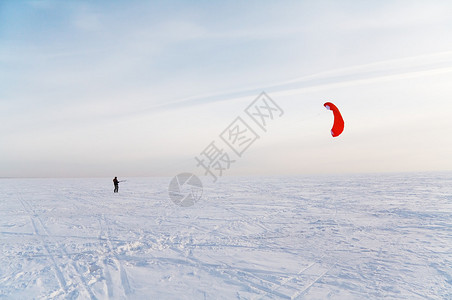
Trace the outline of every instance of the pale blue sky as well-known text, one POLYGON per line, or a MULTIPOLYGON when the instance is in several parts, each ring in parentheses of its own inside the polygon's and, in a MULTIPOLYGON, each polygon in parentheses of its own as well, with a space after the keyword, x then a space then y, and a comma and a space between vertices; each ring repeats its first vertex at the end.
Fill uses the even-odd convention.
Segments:
POLYGON ((162 3, 134 1, 0 1, 0 176, 121 176, 171 176, 180 172, 197 170, 194 158, 232 122, 261 91, 265 91, 284 109, 285 114, 227 171, 226 175, 367 172, 452 170, 452 116, 452 1, 166 1, 162 3), (330 137, 332 114, 322 106, 327 100, 335 103, 342 111, 346 124, 344 134, 337 138, 330 137))

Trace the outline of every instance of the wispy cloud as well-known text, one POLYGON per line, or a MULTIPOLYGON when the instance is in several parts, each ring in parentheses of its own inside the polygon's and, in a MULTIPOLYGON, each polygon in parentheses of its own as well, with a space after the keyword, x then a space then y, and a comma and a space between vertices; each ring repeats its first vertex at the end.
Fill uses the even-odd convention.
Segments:
POLYGON ((155 112, 156 109, 166 109, 171 107, 197 105, 221 101, 236 101, 248 98, 256 93, 260 90, 264 90, 272 93, 272 95, 283 96, 300 94, 308 92, 317 91, 340 87, 353 86, 386 81, 392 81, 429 76, 447 73, 452 73, 452 52, 438 52, 424 55, 387 60, 325 71, 308 75, 271 85, 259 86, 258 85, 236 90, 232 90, 210 94, 192 96, 156 105, 140 111, 140 113, 155 112))
MULTIPOLYGON (((419 103, 435 92, 437 101, 450 110, 448 80, 452 71, 451 4, 446 1, 386 1, 368 2, 306 1, 279 3, 268 1, 231 3, 227 2, 116 2, 7 1, 2 4, 0 23, 0 114, 3 124, 0 130, 2 160, 14 157, 19 162, 21 155, 31 157, 30 161, 39 162, 42 157, 51 164, 53 157, 59 157, 60 162, 78 154, 74 149, 84 149, 79 157, 93 163, 114 145, 120 145, 114 154, 125 159, 146 159, 146 151, 159 149, 159 155, 175 145, 173 156, 186 157, 180 139, 196 148, 195 142, 203 132, 213 129, 201 121, 210 118, 222 124, 235 105, 247 103, 263 90, 288 106, 286 135, 298 130, 292 127, 304 112, 298 110, 325 96, 352 98, 356 91, 367 96, 360 101, 369 101, 376 108, 381 104, 377 96, 388 88, 395 91, 393 99, 385 98, 386 103, 396 103, 405 92, 419 103), (188 132, 196 132, 196 138, 186 137, 188 132), (96 154, 91 154, 93 140, 96 145, 96 154), (422 80, 426 85, 415 85, 422 80)), ((389 125, 400 121, 395 116, 387 114, 389 125)), ((312 143, 313 153, 322 148, 325 144, 312 143)), ((413 106, 413 115, 422 115, 425 111, 413 106)), ((348 115, 353 116, 358 108, 350 106, 348 115)), ((359 136, 350 136, 357 144, 361 143, 359 136)), ((379 128, 378 118, 369 127, 379 128)), ((353 157, 344 154, 343 159, 353 161, 353 157)), ((407 102, 405 98, 399 105, 403 107, 407 102)), ((435 109, 428 117, 438 115, 435 109)), ((450 152, 450 146, 443 148, 450 152)))

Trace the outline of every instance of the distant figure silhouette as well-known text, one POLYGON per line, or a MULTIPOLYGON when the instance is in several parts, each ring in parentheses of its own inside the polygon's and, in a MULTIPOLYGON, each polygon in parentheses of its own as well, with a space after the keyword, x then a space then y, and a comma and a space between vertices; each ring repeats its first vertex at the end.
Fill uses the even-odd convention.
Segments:
POLYGON ((116 176, 113 180, 114 186, 114 193, 118 193, 119 187, 119 182, 116 176))

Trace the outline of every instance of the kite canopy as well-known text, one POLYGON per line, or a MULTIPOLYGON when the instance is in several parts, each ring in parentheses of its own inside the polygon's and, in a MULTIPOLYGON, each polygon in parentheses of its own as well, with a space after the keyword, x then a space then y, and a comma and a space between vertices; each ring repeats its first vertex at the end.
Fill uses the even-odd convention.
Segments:
POLYGON ((333 111, 334 119, 334 123, 332 128, 331 131, 332 136, 335 137, 339 136, 343 131, 344 127, 344 121, 339 110, 334 104, 330 102, 328 102, 324 103, 324 105, 327 109, 333 111))

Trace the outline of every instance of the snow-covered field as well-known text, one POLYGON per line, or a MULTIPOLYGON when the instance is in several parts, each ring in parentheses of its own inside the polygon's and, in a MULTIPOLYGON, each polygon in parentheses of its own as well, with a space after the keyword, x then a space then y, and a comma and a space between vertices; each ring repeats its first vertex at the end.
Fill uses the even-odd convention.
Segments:
POLYGON ((424 173, 418 174, 355 175, 296 177, 247 177, 221 178, 219 182, 205 186, 203 198, 191 208, 175 206, 169 199, 167 191, 170 178, 130 178, 120 185, 119 194, 113 194, 112 179, 0 179, 0 298, 11 299, 124 299, 265 299, 269 298, 338 299, 452 299, 452 173, 424 173))

